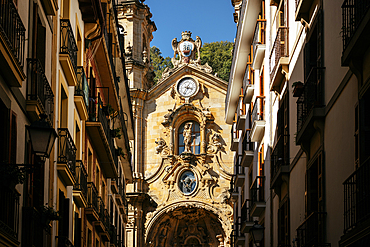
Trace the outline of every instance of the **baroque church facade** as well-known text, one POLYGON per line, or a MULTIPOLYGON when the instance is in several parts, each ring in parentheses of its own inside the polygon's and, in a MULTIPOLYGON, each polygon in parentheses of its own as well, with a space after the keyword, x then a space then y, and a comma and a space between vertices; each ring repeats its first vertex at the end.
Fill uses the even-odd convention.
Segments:
POLYGON ((154 85, 150 68, 149 49, 153 31, 157 30, 151 19, 150 8, 141 1, 131 1, 123 1, 119 14, 119 22, 122 29, 129 34, 125 36, 126 58, 126 68, 128 73, 134 118, 135 142, 131 143, 134 152, 133 163, 133 184, 127 186, 127 196, 129 207, 126 241, 127 246, 148 246, 152 247, 167 246, 229 246, 229 237, 232 230, 233 208, 229 198, 230 182, 233 174, 232 157, 230 153, 230 126, 224 123, 224 100, 228 84, 213 74, 211 66, 200 64, 200 49, 203 43, 198 35, 194 41, 189 31, 182 32, 180 40, 172 39, 172 46, 174 50, 173 68, 165 70, 160 80, 154 85))

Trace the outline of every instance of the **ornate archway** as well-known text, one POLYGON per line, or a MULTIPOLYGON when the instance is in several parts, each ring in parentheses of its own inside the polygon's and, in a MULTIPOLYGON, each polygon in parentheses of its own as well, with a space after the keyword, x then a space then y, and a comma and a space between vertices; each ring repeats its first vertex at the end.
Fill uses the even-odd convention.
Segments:
POLYGON ((228 228, 217 213, 217 209, 214 209, 210 206, 207 207, 199 205, 187 205, 180 203, 171 207, 162 209, 161 212, 157 212, 155 217, 149 220, 147 228, 146 246, 151 247, 210 247, 208 246, 216 247, 224 243, 224 239, 228 236, 228 229, 223 228, 228 228))

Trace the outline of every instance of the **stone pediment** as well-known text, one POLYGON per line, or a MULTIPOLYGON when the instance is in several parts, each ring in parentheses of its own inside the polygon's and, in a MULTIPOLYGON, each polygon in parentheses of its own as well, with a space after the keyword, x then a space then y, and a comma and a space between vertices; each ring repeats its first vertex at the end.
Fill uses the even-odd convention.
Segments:
POLYGON ((173 70, 173 71, 169 76, 164 79, 160 81, 155 85, 148 91, 147 100, 154 98, 158 98, 159 97, 166 92, 173 89, 177 82, 182 78, 187 76, 191 76, 196 78, 200 82, 201 86, 210 87, 214 88, 219 91, 226 95, 227 87, 228 83, 214 75, 208 73, 190 64, 189 65, 185 64, 173 70))

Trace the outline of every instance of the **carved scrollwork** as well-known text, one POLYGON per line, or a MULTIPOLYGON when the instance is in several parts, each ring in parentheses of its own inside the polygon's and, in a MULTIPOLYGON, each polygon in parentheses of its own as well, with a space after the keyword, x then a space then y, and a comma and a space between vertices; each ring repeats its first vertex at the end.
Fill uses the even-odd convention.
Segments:
POLYGON ((215 154, 222 149, 222 136, 218 133, 216 132, 211 136, 210 141, 207 149, 207 153, 211 154, 215 154))
POLYGON ((156 154, 167 155, 171 154, 170 153, 170 150, 166 143, 166 141, 162 138, 157 138, 155 141, 155 142, 157 145, 156 150, 156 154))

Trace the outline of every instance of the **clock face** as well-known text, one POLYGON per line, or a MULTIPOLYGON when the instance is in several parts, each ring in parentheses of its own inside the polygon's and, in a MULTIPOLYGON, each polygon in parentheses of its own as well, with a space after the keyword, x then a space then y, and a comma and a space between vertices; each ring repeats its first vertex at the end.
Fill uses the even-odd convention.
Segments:
POLYGON ((178 83, 178 92, 184 97, 189 97, 195 94, 197 90, 197 84, 193 79, 189 78, 186 78, 182 80, 178 83))

